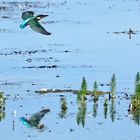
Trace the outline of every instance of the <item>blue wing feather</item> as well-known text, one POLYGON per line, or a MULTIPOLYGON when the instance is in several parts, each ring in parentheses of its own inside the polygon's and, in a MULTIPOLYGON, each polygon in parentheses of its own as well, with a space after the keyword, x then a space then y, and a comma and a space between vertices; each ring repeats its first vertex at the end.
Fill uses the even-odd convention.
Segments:
POLYGON ((22 23, 19 27, 22 29, 24 29, 29 21, 35 18, 36 17, 32 17, 28 19, 27 19, 24 21, 22 23))

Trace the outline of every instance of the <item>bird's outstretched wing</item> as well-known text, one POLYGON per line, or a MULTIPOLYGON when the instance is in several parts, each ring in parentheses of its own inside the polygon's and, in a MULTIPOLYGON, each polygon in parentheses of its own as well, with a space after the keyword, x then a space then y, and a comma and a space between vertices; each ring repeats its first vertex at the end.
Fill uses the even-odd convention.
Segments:
POLYGON ((35 126, 37 126, 46 113, 50 112, 50 110, 48 109, 44 109, 36 113, 29 118, 29 121, 30 125, 35 126))
POLYGON ((34 19, 33 21, 32 19, 30 23, 29 21, 30 28, 35 31, 42 34, 47 35, 51 35, 51 33, 50 33, 43 28, 37 20, 38 19, 34 19))
POLYGON ((26 20, 33 17, 34 16, 34 12, 32 11, 25 11, 27 12, 23 12, 22 15, 22 19, 25 20, 26 20))
POLYGON ((29 18, 23 21, 21 25, 20 23, 20 28, 24 29, 28 24, 28 22, 37 17, 32 17, 30 18, 29 18))

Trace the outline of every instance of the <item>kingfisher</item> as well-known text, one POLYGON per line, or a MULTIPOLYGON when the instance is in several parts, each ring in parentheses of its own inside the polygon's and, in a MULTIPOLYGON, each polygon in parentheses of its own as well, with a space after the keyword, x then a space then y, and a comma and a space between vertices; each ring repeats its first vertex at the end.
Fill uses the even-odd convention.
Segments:
POLYGON ((38 14, 40 15, 34 16, 34 12, 32 11, 26 11, 22 13, 22 19, 24 20, 22 24, 20 26, 21 29, 23 29, 27 26, 29 25, 31 29, 35 31, 36 32, 40 33, 44 35, 51 35, 51 33, 50 33, 43 28, 38 21, 43 18, 49 15, 38 14))
POLYGON ((40 129, 44 128, 44 124, 40 124, 41 119, 45 116, 46 113, 50 112, 50 109, 44 109, 34 114, 29 118, 21 117, 20 120, 23 124, 24 125, 28 128, 34 127, 40 129))

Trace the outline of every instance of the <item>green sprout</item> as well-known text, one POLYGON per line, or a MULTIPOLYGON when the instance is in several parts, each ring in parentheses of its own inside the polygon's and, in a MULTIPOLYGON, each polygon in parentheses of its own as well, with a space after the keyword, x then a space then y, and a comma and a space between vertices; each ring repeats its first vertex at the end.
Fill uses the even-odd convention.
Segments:
POLYGON ((116 77, 114 73, 111 79, 110 90, 110 91, 112 95, 112 99, 113 98, 115 97, 116 85, 116 77))
POLYGON ((83 77, 81 85, 81 88, 77 95, 77 100, 82 100, 83 103, 85 101, 85 97, 87 92, 87 83, 85 77, 83 77))

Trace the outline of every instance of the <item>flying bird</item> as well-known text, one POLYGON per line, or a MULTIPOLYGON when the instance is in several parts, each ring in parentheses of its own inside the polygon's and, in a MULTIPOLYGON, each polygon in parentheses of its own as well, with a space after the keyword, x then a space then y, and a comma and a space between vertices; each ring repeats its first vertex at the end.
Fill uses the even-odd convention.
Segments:
POLYGON ((50 109, 44 109, 34 114, 29 118, 21 117, 20 120, 25 126, 29 128, 34 127, 39 128, 37 129, 41 129, 44 128, 44 124, 40 124, 41 119, 45 116, 46 113, 50 112, 50 109))
POLYGON ((31 29, 35 31, 36 32, 40 33, 44 35, 51 35, 51 33, 50 33, 44 29, 38 21, 43 18, 49 15, 38 14, 40 15, 34 16, 34 12, 32 11, 27 11, 22 13, 22 18, 24 21, 23 22, 20 26, 20 28, 24 29, 25 27, 29 25, 31 29))

